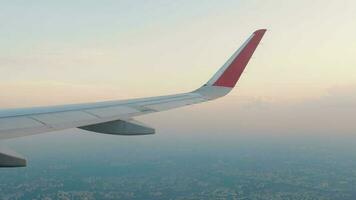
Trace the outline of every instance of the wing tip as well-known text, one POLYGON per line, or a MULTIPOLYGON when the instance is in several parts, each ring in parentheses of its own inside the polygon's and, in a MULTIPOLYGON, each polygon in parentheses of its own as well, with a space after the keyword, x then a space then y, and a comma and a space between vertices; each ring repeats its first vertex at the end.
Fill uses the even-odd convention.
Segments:
POLYGON ((263 34, 268 30, 266 29, 259 29, 255 31, 254 34, 263 34))
POLYGON ((231 88, 235 87, 236 84, 245 68, 253 54, 255 50, 259 44, 267 29, 259 29, 254 32, 253 33, 251 37, 241 46, 233 56, 233 57, 232 61, 228 63, 228 64, 224 70, 215 81, 212 85, 215 86, 227 87, 231 88))
POLYGON ((252 55, 259 44, 267 29, 257 29, 252 34, 245 42, 219 70, 214 75, 205 85, 198 89, 193 92, 198 93, 206 98, 211 99, 215 99, 224 96, 230 92, 234 88, 242 73, 249 61, 252 55))

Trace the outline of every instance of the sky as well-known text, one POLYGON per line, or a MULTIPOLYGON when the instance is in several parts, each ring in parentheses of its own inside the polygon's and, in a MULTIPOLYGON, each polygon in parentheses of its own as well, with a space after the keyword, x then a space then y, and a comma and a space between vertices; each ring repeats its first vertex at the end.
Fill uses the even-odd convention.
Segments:
POLYGON ((173 126, 182 131, 186 129, 204 131, 238 130, 242 132, 270 132, 282 134, 314 133, 319 134, 352 134, 356 127, 352 119, 356 110, 356 58, 354 54, 356 47, 355 34, 356 2, 352 0, 307 0, 291 1, 273 0, 269 1, 255 0, 187 0, 165 1, 161 0, 109 1, 72 1, 65 0, 59 1, 35 0, 37 1, 1 0, 0 5, 0 104, 2 108, 24 107, 134 98, 168 94, 190 91, 204 84, 253 31, 264 27, 268 30, 237 86, 227 97, 210 103, 142 117, 143 121, 150 122, 161 128, 173 126))

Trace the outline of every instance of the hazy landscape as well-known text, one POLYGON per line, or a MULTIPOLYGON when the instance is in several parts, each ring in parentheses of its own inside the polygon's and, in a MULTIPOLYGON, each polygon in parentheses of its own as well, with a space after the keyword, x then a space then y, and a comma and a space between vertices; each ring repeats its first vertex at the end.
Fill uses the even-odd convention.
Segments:
POLYGON ((39 142, 29 143, 28 139, 23 139, 9 144, 31 157, 28 167, 19 169, 1 169, 0 176, 0 199, 7 199, 189 199, 356 199, 356 159, 354 155, 356 148, 354 144, 355 137, 339 139, 335 138, 307 137, 243 136, 239 134, 234 137, 209 136, 205 137, 184 135, 180 136, 169 134, 157 136, 131 137, 120 137, 92 135, 80 131, 63 136, 56 134, 50 134, 46 136, 34 136, 45 138, 39 142), (43 141, 52 141, 47 144, 43 141), (76 142, 70 139, 74 138, 76 142))

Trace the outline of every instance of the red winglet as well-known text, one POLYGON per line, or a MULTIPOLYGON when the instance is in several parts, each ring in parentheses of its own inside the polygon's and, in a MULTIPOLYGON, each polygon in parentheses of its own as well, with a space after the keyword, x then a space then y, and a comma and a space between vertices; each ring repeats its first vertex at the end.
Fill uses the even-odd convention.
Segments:
POLYGON ((233 88, 236 84, 249 61, 251 57, 258 45, 266 31, 266 29, 261 29, 254 32, 252 37, 232 62, 230 65, 221 75, 216 81, 213 85, 214 86, 230 87, 233 88))

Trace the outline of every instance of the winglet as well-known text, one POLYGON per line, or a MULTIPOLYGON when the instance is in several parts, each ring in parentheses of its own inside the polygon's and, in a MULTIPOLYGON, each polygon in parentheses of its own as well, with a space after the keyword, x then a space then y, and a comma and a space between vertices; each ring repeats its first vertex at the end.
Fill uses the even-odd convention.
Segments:
POLYGON ((225 87, 229 87, 233 88, 236 84, 249 61, 258 45, 266 31, 266 29, 261 29, 254 32, 247 40, 232 56, 217 73, 213 76, 211 80, 209 80, 208 85, 218 86, 225 87))
POLYGON ((243 44, 230 58, 214 75, 204 86, 196 91, 197 92, 212 98, 216 98, 227 94, 236 84, 249 61, 261 40, 265 33, 267 29, 259 29, 254 32, 243 44), (209 94, 213 92, 215 94, 209 94), (214 92, 211 91, 214 90, 214 92))

